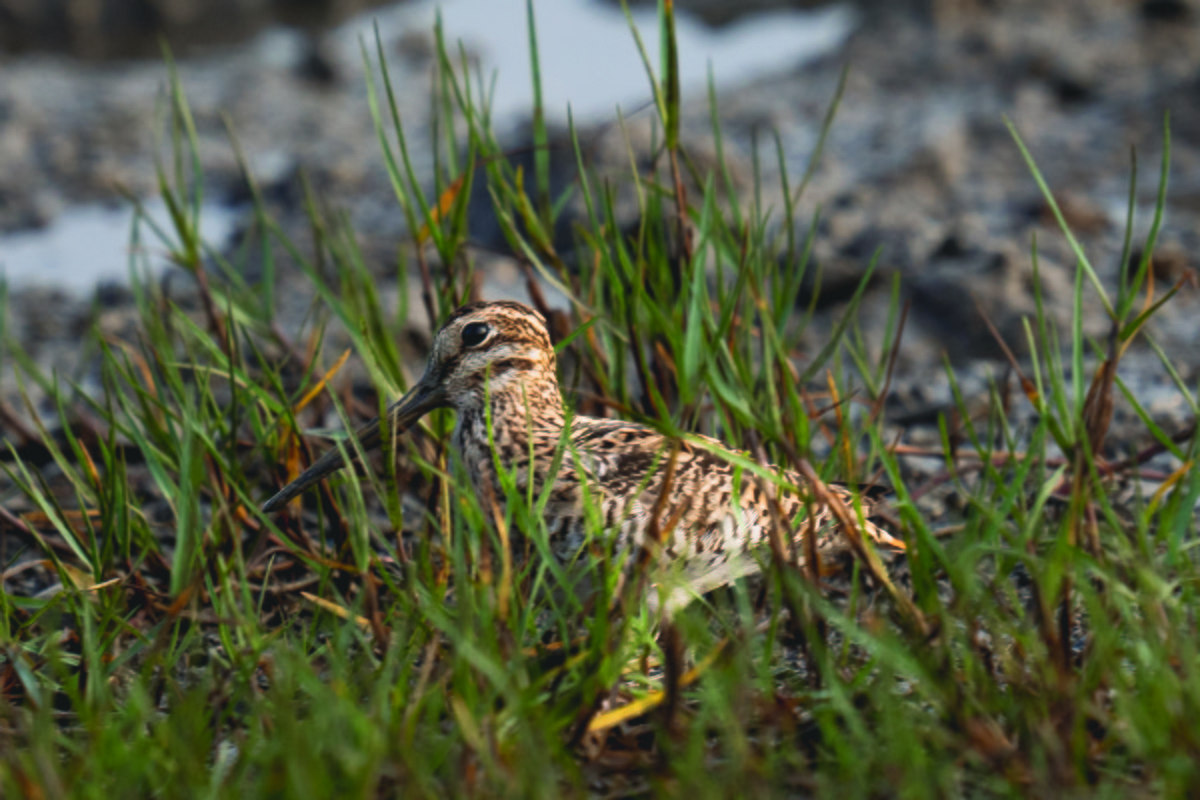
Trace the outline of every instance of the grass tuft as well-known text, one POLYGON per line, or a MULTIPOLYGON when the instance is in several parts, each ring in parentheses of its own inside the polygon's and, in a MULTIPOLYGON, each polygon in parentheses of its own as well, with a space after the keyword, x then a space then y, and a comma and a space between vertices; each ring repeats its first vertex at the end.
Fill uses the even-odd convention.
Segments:
MULTIPOLYGON (((659 164, 646 171, 630 146, 631 214, 612 174, 599 174, 572 128, 571 146, 580 175, 565 195, 553 198, 532 2, 527 7, 535 99, 533 187, 490 129, 489 93, 438 33, 433 176, 416 172, 380 41, 363 44, 369 111, 409 237, 400 262, 402 300, 389 307, 347 221, 308 196, 312 241, 291 240, 250 181, 264 282, 252 287, 239 276, 250 249, 222 255, 199 240, 204 174, 181 80, 170 60, 159 187, 173 230, 157 230, 143 214, 133 238, 157 237, 197 280, 199 312, 179 308, 149 279, 141 247, 130 248, 137 335, 90 332, 103 389, 90 392, 43 374, 6 329, 0 358, 50 399, 56 425, 27 402, 29 444, 6 443, 0 514, 5 544, 0 605, 0 787, 11 796, 294 796, 654 794, 718 796, 826 793, 921 796, 1142 791, 1181 797, 1200 785, 1196 505, 1200 497, 1195 430, 1165 432, 1120 377, 1121 360, 1141 338, 1158 354, 1194 413, 1197 399, 1146 334, 1147 324, 1182 286, 1156 287, 1149 262, 1165 203, 1170 138, 1165 136, 1158 202, 1143 258, 1111 299, 1014 128, 1014 137, 1077 257, 1073 325, 1060 331, 1042 305, 1026 324, 1029 358, 1010 357, 1020 396, 996 383, 982 407, 965 399, 948 365, 957 408, 940 419, 941 449, 907 446, 884 410, 907 313, 895 283, 884 342, 865 341, 855 317, 869 274, 818 351, 799 358, 816 306, 801 303, 816 224, 793 219, 846 84, 843 75, 807 172, 793 186, 778 137, 783 209, 739 198, 730 176, 710 81, 719 168, 712 176, 696 171, 682 135, 673 3, 662 3, 663 64, 656 75, 635 32, 656 101, 659 164), (346 429, 376 414, 410 382, 412 365, 397 343, 416 302, 435 321, 472 296, 476 259, 466 207, 474 181, 484 182, 507 241, 553 330, 572 412, 622 415, 703 447, 699 433, 734 444, 739 479, 789 490, 768 463, 794 465, 818 496, 827 481, 881 482, 893 488, 890 512, 909 557, 888 565, 861 539, 850 562, 800 570, 782 540, 764 557, 764 579, 706 595, 667 623, 651 617, 636 586, 621 583, 635 554, 614 553, 585 491, 596 537, 574 565, 550 557, 542 495, 520 493, 502 468, 504 498, 478 498, 448 447, 452 416, 436 412, 357 473, 347 470, 271 517, 258 506, 326 447, 358 448, 354 439, 310 430, 336 420, 346 429), (1116 402, 1129 403, 1146 428, 1143 450, 1114 458, 1107 438, 1116 402), (320 308, 299 327, 280 317, 276 280, 307 280, 320 308), (954 527, 934 518, 922 498, 948 484, 964 501, 954 527), (1083 304, 1089 290, 1105 305, 1111 328, 1103 342, 1084 336, 1083 304), (908 459, 937 459, 941 474, 914 486, 908 459), (554 232, 568 208, 580 208, 569 248, 554 232), (420 281, 419 299, 403 292, 409 258, 420 281), (545 305, 546 284, 567 297, 563 309, 545 305), (524 532, 529 554, 512 553, 513 532, 524 532)), ((838 510, 841 529, 854 539, 864 511, 860 502, 838 510)))

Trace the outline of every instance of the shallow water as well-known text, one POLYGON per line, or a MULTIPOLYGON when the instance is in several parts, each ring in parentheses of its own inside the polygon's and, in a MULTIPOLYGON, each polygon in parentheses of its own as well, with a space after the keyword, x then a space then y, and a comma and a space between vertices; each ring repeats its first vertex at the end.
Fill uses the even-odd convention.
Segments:
MULTIPOLYGON (((611 120, 618 105, 627 113, 651 99, 647 75, 625 15, 618 4, 587 0, 543 0, 534 4, 544 104, 549 118, 565 122, 569 105, 577 121, 611 120)), ((720 29, 709 28, 688 12, 676 12, 682 90, 691 93, 705 91, 710 68, 719 89, 739 86, 759 77, 793 69, 840 48, 854 28, 854 14, 848 6, 836 5, 812 11, 786 10, 750 14, 720 29)), ((360 36, 370 41, 376 19, 386 40, 404 30, 431 30, 439 12, 448 42, 461 41, 481 58, 486 83, 496 76, 493 112, 501 122, 519 114, 529 115, 533 95, 524 0, 454 0, 448 3, 428 0, 365 13, 344 25, 336 34, 340 46, 352 49, 357 58, 360 36)), ((640 7, 631 12, 653 69, 659 68, 659 42, 656 10, 640 7)))
MULTIPOLYGON (((72 294, 87 295, 99 284, 111 282, 127 283, 131 266, 157 274, 169 265, 169 246, 153 232, 153 226, 173 234, 169 214, 164 203, 155 198, 144 205, 146 219, 140 225, 139 245, 135 253, 132 236, 134 215, 133 206, 85 205, 68 208, 55 217, 51 224, 41 229, 22 231, 0 237, 0 271, 11 288, 19 289, 37 286, 56 286, 72 294)), ((201 208, 200 227, 202 240, 215 244, 225 243, 241 215, 236 209, 216 204, 207 204, 201 208)))

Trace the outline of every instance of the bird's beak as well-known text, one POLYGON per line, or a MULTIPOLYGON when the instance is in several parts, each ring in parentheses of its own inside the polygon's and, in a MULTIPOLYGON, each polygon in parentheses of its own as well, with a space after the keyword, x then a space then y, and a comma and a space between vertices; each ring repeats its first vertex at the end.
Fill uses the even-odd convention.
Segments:
MULTIPOLYGON (((446 405, 444 391, 428 373, 403 397, 388 409, 389 435, 399 435, 416 423, 427 412, 446 405)), ((346 460, 343 455, 343 448, 335 446, 298 477, 266 502, 261 509, 265 512, 270 513, 281 509, 291 500, 329 474, 345 466, 346 460)), ((382 445, 381 419, 375 419, 358 430, 355 435, 364 453, 382 445)))

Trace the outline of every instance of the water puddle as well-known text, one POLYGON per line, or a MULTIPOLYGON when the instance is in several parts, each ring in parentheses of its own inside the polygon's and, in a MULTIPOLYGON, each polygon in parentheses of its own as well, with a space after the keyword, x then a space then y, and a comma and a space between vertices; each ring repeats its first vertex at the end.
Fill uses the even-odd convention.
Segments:
MULTIPOLYGON (((568 104, 578 122, 612 118, 619 104, 628 113, 650 98, 647 74, 623 11, 616 3, 599 3, 594 0, 543 0, 535 5, 544 104, 549 118, 565 122, 568 104)), ((734 88, 761 77, 794 69, 840 48, 854 28, 855 15, 847 5, 836 5, 816 10, 782 10, 752 14, 714 31, 686 12, 676 12, 682 91, 693 97, 705 93, 710 67, 718 89, 734 88)), ((343 26, 335 35, 340 46, 350 48, 357 58, 360 36, 371 42, 376 19, 386 41, 405 31, 431 30, 439 12, 448 42, 462 41, 469 51, 480 55, 486 82, 495 74, 494 116, 502 123, 531 112, 532 86, 524 0, 424 0, 364 14, 343 26)), ((656 10, 640 6, 631 13, 653 68, 659 70, 659 41, 656 10)))
MULTIPOLYGON (((81 296, 89 295, 98 284, 108 282, 128 283, 134 210, 130 204, 118 205, 83 205, 65 209, 45 228, 0 235, 0 273, 14 289, 53 286, 81 296)), ((164 203, 156 199, 144 203, 146 219, 141 225, 140 246, 145 257, 137 259, 139 271, 145 263, 155 275, 168 266, 167 247, 152 231, 151 223, 172 234, 170 216, 164 203)), ((200 221, 201 238, 207 243, 217 245, 229 239, 241 215, 237 209, 216 204, 202 206, 200 221)))

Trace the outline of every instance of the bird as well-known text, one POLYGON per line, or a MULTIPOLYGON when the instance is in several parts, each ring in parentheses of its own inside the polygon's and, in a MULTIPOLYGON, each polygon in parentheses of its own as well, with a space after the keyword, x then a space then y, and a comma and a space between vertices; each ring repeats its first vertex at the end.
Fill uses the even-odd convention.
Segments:
MULTIPOLYGON (((830 493, 850 508, 870 506, 865 493, 830 483, 820 500, 798 473, 779 469, 781 480, 797 491, 779 491, 775 482, 761 481, 723 455, 731 453, 720 441, 699 435, 680 440, 637 422, 569 414, 557 378, 556 357, 544 318, 535 309, 514 301, 495 301, 466 304, 451 313, 437 332, 424 374, 401 399, 387 409, 388 432, 397 436, 435 408, 454 408, 457 420, 450 440, 483 506, 505 511, 507 499, 499 469, 507 471, 522 497, 532 488, 538 498, 548 491, 544 511, 549 551, 562 565, 585 559, 597 528, 610 538, 617 552, 650 554, 646 561, 657 567, 650 604, 671 613, 710 591, 759 571, 769 562, 771 527, 782 520, 801 563, 812 548, 803 546, 802 536, 814 535, 819 562, 851 549, 831 507, 830 493)), ((303 491, 347 464, 342 448, 333 448, 262 505, 266 514, 280 510, 303 491)), ((905 545, 869 518, 851 511, 863 531, 877 545, 898 553, 905 545)), ((381 444, 384 427, 377 418, 355 434, 364 452, 381 444)))

